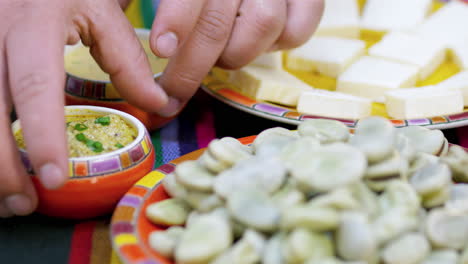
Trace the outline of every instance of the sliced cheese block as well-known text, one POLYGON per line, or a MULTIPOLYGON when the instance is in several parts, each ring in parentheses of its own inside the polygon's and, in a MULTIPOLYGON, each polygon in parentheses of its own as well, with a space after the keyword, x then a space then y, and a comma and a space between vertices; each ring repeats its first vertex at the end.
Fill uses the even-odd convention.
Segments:
POLYGON ((354 119, 358 119, 370 116, 372 103, 371 100, 364 98, 346 94, 315 89, 317 90, 309 91, 302 93, 299 99, 297 110, 301 113, 326 117, 335 118, 354 119))
POLYGON ((363 10, 361 22, 361 27, 367 29, 377 31, 390 31, 395 30, 408 31, 413 30, 422 23, 429 12, 432 4, 432 0, 367 0, 363 10))
POLYGON ((281 70, 277 70, 254 66, 247 66, 230 74, 230 81, 236 88, 241 93, 257 100, 267 101, 288 106, 296 106, 300 95, 304 91, 313 89, 312 87, 285 71, 281 70))
POLYGON ((442 43, 446 45, 453 45, 468 37, 468 32, 467 28, 468 22, 468 5, 463 3, 460 1, 451 1, 427 19, 425 21, 416 31, 417 34, 427 37, 434 41, 442 43))
POLYGON ((420 79, 425 79, 431 75, 445 60, 446 51, 445 46, 416 35, 398 32, 391 32, 385 36, 382 40, 369 49, 369 55, 395 61, 402 63, 407 63, 419 67, 420 71, 420 79))
POLYGON ((458 89, 442 89, 436 86, 428 86, 426 87, 422 87, 396 90, 387 92, 385 96, 386 98, 386 107, 388 115, 393 118, 400 119, 411 119, 432 117, 442 115, 447 115, 462 112, 463 110, 463 99, 461 91, 458 89))
POLYGON ((270 68, 275 69, 282 69, 283 67, 283 54, 280 50, 275 52, 265 53, 259 56, 253 61, 249 64, 251 65, 270 68))
POLYGON ((337 85, 337 91, 364 97, 378 101, 382 101, 385 93, 387 91, 400 88, 410 87, 414 86, 418 78, 418 68, 411 65, 403 64, 369 56, 364 56, 352 65, 338 78, 337 85))
POLYGON ((315 34, 317 36, 336 36, 350 38, 358 38, 360 33, 359 24, 359 8, 356 0, 325 0, 325 6, 323 15, 321 21, 315 34))
POLYGON ((459 89, 462 91, 464 103, 465 106, 468 106, 468 71, 463 71, 438 84, 439 87, 447 89, 459 89))
POLYGON ((449 47, 452 53, 452 58, 455 63, 462 69, 464 70, 468 70, 468 39, 467 39, 451 44, 449 47))
POLYGON ((289 52, 287 60, 287 67, 294 70, 311 71, 316 70, 325 75, 336 78, 352 63, 365 54, 365 49, 366 45, 364 41, 352 39, 333 37, 314 37, 300 47, 289 52))

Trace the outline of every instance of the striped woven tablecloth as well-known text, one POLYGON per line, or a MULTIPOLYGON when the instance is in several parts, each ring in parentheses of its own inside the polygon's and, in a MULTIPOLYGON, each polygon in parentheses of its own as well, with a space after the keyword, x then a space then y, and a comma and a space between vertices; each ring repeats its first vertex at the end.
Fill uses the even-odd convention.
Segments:
MULTIPOLYGON (((34 215, 26 217, 18 217, 0 221, 0 264, 20 264, 37 263, 60 264, 64 263, 77 264, 97 264, 120 263, 117 257, 112 251, 108 231, 110 216, 86 221, 70 221, 58 219, 53 219, 39 215, 34 215)), ((191 101, 179 117, 162 129, 152 133, 152 139, 157 152, 155 167, 163 164, 181 155, 206 146, 209 141, 216 137, 230 136, 238 138, 257 134, 265 129, 276 126, 282 126, 291 130, 295 127, 263 119, 234 109, 209 97, 201 90, 191 101)), ((136 27, 149 26, 152 18, 141 19, 133 15, 139 12, 141 6, 148 16, 155 10, 150 3, 139 5, 138 1, 129 8, 131 21, 136 27)), ((468 147, 468 127, 444 131, 450 142, 468 147)))

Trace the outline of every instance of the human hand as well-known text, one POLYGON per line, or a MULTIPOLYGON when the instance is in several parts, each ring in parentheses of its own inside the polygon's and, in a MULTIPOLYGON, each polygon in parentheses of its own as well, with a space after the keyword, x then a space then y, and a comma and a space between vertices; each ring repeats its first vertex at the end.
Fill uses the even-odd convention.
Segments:
POLYGON ((164 112, 163 106, 167 105, 168 97, 155 82, 145 53, 117 1, 113 0, 0 0, 0 52, 0 141, 3 146, 0 162, 0 217, 8 217, 14 215, 25 215, 30 213, 37 207, 37 197, 32 183, 20 159, 15 141, 11 131, 9 117, 13 104, 21 121, 28 154, 36 174, 46 188, 52 189, 60 187, 68 178, 67 148, 65 132, 64 103, 64 44, 74 44, 81 39, 85 45, 90 46, 91 53, 103 69, 110 74, 112 81, 122 96, 128 101, 150 112, 164 112))
POLYGON ((161 0, 158 7, 150 38, 151 47, 154 53, 161 57, 170 57, 170 61, 160 81, 161 84, 170 97, 169 103, 175 111, 181 108, 193 95, 208 72, 215 64, 227 69, 239 68, 247 64, 263 52, 297 47, 307 41, 315 30, 321 18, 324 6, 323 0, 231 0, 227 1, 217 0, 161 0))

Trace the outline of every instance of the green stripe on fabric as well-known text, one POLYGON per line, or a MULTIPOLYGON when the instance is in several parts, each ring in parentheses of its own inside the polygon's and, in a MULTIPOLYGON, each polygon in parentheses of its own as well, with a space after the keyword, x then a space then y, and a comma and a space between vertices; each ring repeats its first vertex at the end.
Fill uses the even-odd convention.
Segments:
POLYGON ((140 5, 143 22, 145 28, 149 29, 153 26, 152 25, 154 18, 154 11, 151 0, 141 0, 141 4, 140 5))
POLYGON ((162 165, 163 165, 163 159, 162 144, 161 139, 160 130, 156 131, 151 133, 151 138, 155 151, 156 156, 154 168, 156 168, 162 165))
POLYGON ((28 264, 33 263, 63 264, 68 262, 72 235, 76 222, 59 219, 50 218, 38 215, 34 215, 27 217, 17 217, 9 219, 0 220, 0 263, 28 264))

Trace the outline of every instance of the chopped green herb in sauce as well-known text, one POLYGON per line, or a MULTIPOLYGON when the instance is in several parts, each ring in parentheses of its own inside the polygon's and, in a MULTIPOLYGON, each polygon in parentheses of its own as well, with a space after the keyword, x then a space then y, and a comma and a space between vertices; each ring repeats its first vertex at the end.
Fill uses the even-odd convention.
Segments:
POLYGON ((104 116, 102 117, 96 118, 95 122, 96 124, 100 124, 104 126, 108 126, 110 123, 110 117, 108 116, 104 116))
POLYGON ((75 130, 79 131, 83 131, 89 128, 85 125, 80 123, 79 123, 75 125, 74 128, 75 130))

